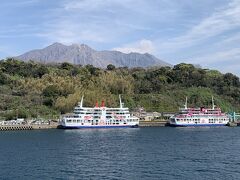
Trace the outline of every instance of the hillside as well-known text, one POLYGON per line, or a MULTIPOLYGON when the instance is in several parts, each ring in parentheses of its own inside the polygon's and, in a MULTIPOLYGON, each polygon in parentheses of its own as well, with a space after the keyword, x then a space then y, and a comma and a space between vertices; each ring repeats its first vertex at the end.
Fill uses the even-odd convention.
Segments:
POLYGON ((169 66, 171 65, 157 58, 152 55, 147 53, 143 54, 137 53, 131 53, 127 54, 117 51, 97 51, 84 44, 79 45, 75 44, 68 46, 64 45, 60 43, 55 43, 43 49, 33 50, 16 57, 17 59, 27 61, 31 60, 44 63, 57 63, 68 62, 74 64, 78 64, 85 65, 90 64, 96 67, 106 68, 108 64, 112 64, 118 67, 138 67, 161 66, 169 66))
POLYGON ((189 102, 189 106, 201 106, 206 105, 211 106, 211 96, 215 96, 215 103, 225 111, 240 111, 240 85, 239 78, 231 73, 223 74, 217 71, 197 68, 190 64, 179 64, 173 67, 164 67, 148 69, 140 68, 114 68, 114 66, 108 66, 108 69, 100 69, 91 65, 83 66, 74 65, 67 63, 62 63, 57 65, 41 64, 32 61, 28 62, 24 62, 10 59, 0 61, 0 114, 2 118, 10 119, 17 117, 41 117, 56 118, 62 113, 70 112, 84 93, 85 98, 84 101, 84 106, 93 106, 96 101, 106 100, 106 105, 115 107, 118 106, 118 95, 122 94, 125 105, 132 109, 139 107, 143 107, 148 111, 171 112, 177 111, 179 107, 184 104, 185 96, 188 96, 189 102))

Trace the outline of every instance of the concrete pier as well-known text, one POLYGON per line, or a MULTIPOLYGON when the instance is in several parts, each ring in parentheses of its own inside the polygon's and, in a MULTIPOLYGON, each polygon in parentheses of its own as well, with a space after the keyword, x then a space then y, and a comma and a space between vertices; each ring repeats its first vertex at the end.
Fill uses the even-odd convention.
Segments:
POLYGON ((35 125, 0 125, 0 131, 7 131, 22 130, 33 130, 48 129, 56 129, 58 124, 52 124, 48 125, 48 124, 37 125, 33 124, 35 125))
POLYGON ((155 120, 151 121, 140 121, 139 123, 139 127, 161 127, 168 126, 168 120, 160 120, 156 121, 158 120, 155 120))
POLYGON ((33 130, 33 127, 30 125, 1 125, 0 127, 0 131, 6 131, 21 130, 33 130))

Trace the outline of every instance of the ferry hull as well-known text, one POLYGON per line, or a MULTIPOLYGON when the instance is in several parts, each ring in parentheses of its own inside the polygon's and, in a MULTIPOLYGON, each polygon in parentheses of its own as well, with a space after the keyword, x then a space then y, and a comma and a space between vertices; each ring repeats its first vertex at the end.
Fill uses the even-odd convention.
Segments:
POLYGON ((223 126, 227 126, 227 124, 170 124, 170 126, 175 127, 214 127, 223 126))
POLYGON ((58 128, 61 129, 82 129, 91 128, 95 129, 100 128, 137 128, 140 126, 136 125, 130 125, 120 126, 122 125, 116 126, 65 126, 59 125, 58 128))

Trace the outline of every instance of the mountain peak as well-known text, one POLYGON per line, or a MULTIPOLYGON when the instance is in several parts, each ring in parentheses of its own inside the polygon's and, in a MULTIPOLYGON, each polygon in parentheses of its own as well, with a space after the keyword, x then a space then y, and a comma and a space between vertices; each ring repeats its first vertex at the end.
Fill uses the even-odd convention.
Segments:
POLYGON ((54 63, 52 62, 58 63, 67 62, 75 64, 79 64, 84 65, 91 64, 97 67, 106 68, 108 64, 112 64, 118 67, 125 67, 123 66, 132 67, 146 67, 158 65, 159 66, 172 66, 164 61, 162 61, 150 54, 131 53, 127 54, 121 52, 111 51, 97 51, 85 44, 73 44, 69 46, 56 42, 51 45, 39 50, 34 50, 23 54, 17 57, 18 59, 26 61, 31 60, 47 63, 54 63))
POLYGON ((66 46, 63 44, 58 42, 54 42, 54 43, 48 46, 47 48, 50 47, 55 47, 66 46))
POLYGON ((94 51, 92 48, 85 44, 77 44, 75 43, 70 46, 68 47, 77 48, 83 51, 83 50, 94 51))

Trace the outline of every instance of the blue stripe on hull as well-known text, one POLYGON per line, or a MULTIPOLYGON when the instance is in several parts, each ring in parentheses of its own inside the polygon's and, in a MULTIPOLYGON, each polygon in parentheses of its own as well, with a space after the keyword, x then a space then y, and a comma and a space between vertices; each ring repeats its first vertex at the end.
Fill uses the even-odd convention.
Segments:
POLYGON ((137 128, 138 126, 139 125, 127 126, 60 126, 62 125, 58 126, 58 128, 63 129, 77 129, 92 128, 137 128))
POLYGON ((179 127, 194 127, 197 126, 195 127, 204 126, 225 126, 228 124, 170 124, 170 126, 179 127))

